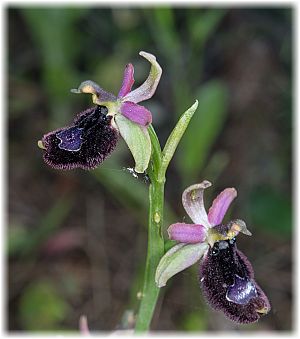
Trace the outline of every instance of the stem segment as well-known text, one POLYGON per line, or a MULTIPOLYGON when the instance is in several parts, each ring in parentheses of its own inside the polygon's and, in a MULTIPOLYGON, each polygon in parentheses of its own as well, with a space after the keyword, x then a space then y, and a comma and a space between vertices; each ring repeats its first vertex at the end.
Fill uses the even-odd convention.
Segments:
POLYGON ((157 267, 164 253, 164 242, 162 230, 163 221, 164 190, 166 170, 187 127, 198 105, 198 100, 188 110, 183 113, 175 127, 171 133, 162 152, 158 138, 152 125, 150 125, 148 129, 151 141, 151 162, 147 171, 151 181, 149 188, 149 204, 150 202, 149 212, 148 246, 144 282, 142 297, 139 310, 137 317, 135 330, 137 332, 148 331, 155 308, 159 294, 159 289, 156 285, 155 280, 155 275, 157 267))
POLYGON ((149 329, 151 321, 155 308, 159 294, 160 289, 156 286, 155 279, 155 273, 159 262, 164 253, 164 243, 161 230, 163 219, 163 208, 164 184, 156 182, 155 183, 151 183, 149 191, 150 209, 149 218, 148 241, 148 247, 145 272, 144 283, 141 302, 137 318, 135 330, 138 332, 145 331, 149 329))
POLYGON ((155 275, 156 269, 161 258, 164 254, 164 242, 162 233, 163 217, 164 193, 165 178, 158 180, 158 171, 161 164, 161 150, 158 139, 152 126, 150 126, 149 130, 152 146, 152 166, 149 166, 148 172, 151 182, 149 189, 149 215, 148 238, 148 245, 146 263, 143 289, 142 293, 142 297, 139 310, 137 317, 135 331, 138 332, 143 332, 149 330, 155 308, 159 294, 160 289, 156 286, 155 279, 155 275))

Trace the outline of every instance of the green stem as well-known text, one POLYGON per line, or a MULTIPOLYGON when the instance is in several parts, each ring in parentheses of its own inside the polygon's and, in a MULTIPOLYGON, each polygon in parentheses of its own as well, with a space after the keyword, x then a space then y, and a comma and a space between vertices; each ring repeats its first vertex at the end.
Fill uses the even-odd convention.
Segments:
POLYGON ((161 150, 158 139, 152 126, 150 126, 149 130, 152 146, 152 166, 149 166, 148 172, 151 182, 149 189, 149 215, 148 238, 148 245, 146 263, 143 289, 141 301, 137 317, 135 331, 138 332, 143 332, 149 330, 155 308, 159 294, 160 289, 156 286, 155 279, 155 273, 159 262, 164 253, 164 241, 162 233, 164 196, 164 191, 165 179, 163 178, 158 179, 158 174, 161 163, 161 150))
POLYGON ((159 289, 156 285, 155 280, 155 275, 157 267, 164 254, 164 242, 162 229, 163 223, 164 190, 166 170, 189 123, 198 105, 198 100, 187 110, 183 113, 170 135, 162 153, 160 144, 154 129, 151 124, 148 129, 151 141, 152 150, 151 157, 151 162, 147 171, 151 181, 149 188, 149 205, 148 247, 145 271, 143 291, 140 306, 137 316, 135 331, 138 332, 146 331, 149 329, 159 294, 159 289))

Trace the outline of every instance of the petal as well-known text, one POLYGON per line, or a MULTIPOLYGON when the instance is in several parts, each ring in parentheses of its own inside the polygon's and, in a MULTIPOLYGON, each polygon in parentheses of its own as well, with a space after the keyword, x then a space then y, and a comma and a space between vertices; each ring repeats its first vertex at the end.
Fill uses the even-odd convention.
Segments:
POLYGON ((121 135, 125 141, 131 152, 135 161, 135 171, 138 173, 144 173, 148 166, 150 160, 151 152, 151 143, 149 133, 146 127, 134 123, 120 114, 117 114, 114 118, 117 126, 121 135))
POLYGON ((118 95, 118 98, 122 98, 123 97, 131 91, 132 86, 134 83, 134 76, 133 78, 134 72, 134 68, 132 64, 127 64, 125 68, 124 73, 122 85, 118 95))
POLYGON ((254 280, 253 268, 247 258, 236 248, 234 239, 216 242, 212 248, 210 248, 200 265, 200 283, 204 296, 211 307, 224 313, 230 320, 240 323, 251 323, 257 321, 262 314, 266 314, 270 309, 270 305, 268 299, 262 290, 254 280))
POLYGON ((103 112, 107 111, 105 107, 94 107, 83 112, 75 119, 73 125, 51 132, 43 136, 41 143, 43 147, 44 153, 43 157, 45 162, 53 168, 67 170, 75 168, 90 169, 95 168, 105 160, 115 148, 118 138, 118 132, 111 126, 110 121, 111 117, 107 117, 103 112))
POLYGON ((199 184, 193 185, 187 188, 183 193, 182 198, 182 202, 185 209, 187 213, 191 219, 195 224, 199 224, 204 226, 208 228, 211 226, 208 220, 206 211, 204 206, 203 195, 205 189, 211 186, 210 182, 205 180, 199 184))
POLYGON ((92 94, 92 99, 94 104, 100 105, 104 102, 111 101, 116 101, 116 97, 111 93, 105 91, 96 83, 90 80, 86 80, 79 85, 78 89, 71 89, 71 92, 76 94, 85 93, 92 94))
POLYGON ((237 195, 237 191, 233 188, 227 188, 224 190, 217 196, 213 202, 212 206, 210 207, 208 215, 208 219, 211 225, 215 226, 221 224, 222 221, 231 203, 237 195))
POLYGON ((169 237, 171 240, 175 240, 184 243, 197 243, 202 242, 205 240, 206 236, 206 229, 204 226, 195 224, 177 223, 176 223, 169 226, 168 231, 169 237))
POLYGON ((151 112, 144 107, 136 104, 132 102, 124 102, 121 106, 121 112, 125 117, 134 122, 140 125, 146 126, 150 124, 152 121, 152 117, 151 112))
POLYGON ((165 287, 167 280, 176 274, 181 271, 192 265, 200 259, 208 248, 208 245, 205 243, 189 244, 185 244, 181 243, 171 248, 161 259, 157 268, 155 277, 155 281, 158 287, 165 287))
POLYGON ((155 56, 149 53, 143 52, 138 53, 151 63, 151 67, 149 75, 145 82, 139 87, 133 91, 129 93, 124 97, 124 101, 130 101, 136 103, 146 100, 152 97, 155 92, 161 77, 162 71, 161 67, 160 66, 156 60, 155 56))

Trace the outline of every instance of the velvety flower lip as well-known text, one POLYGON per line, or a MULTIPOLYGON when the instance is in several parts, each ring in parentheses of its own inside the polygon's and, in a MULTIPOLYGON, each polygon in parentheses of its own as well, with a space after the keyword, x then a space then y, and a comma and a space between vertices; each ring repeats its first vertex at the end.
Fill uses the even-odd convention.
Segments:
POLYGON ((235 188, 226 188, 215 198, 207 214, 204 204, 204 190, 212 185, 207 179, 201 183, 189 187, 183 192, 182 201, 184 207, 194 224, 176 223, 169 226, 168 230, 169 238, 178 241, 178 244, 171 248, 161 259, 156 272, 156 285, 162 288, 171 277, 200 260, 200 285, 207 303, 213 308, 222 312, 231 320, 240 323, 249 323, 257 321, 261 315, 269 312, 270 304, 265 294, 255 281, 252 266, 246 257, 236 247, 236 236, 240 233, 251 235, 246 226, 245 222, 239 219, 233 220, 226 224, 222 224, 223 219, 231 203, 237 195, 235 188))
POLYGON ((118 140, 118 131, 110 126, 111 117, 106 117, 107 109, 103 106, 97 106, 79 113, 74 120, 73 125, 53 131, 43 136, 42 143, 44 151, 43 158, 46 163, 55 169, 68 170, 76 168, 89 169, 95 168, 107 158, 115 148, 118 140))
POLYGON ((251 323, 257 321, 262 314, 268 313, 271 307, 268 299, 258 284, 254 281, 254 274, 252 266, 246 256, 240 251, 236 247, 235 241, 223 240, 218 242, 211 248, 203 258, 200 265, 200 274, 199 279, 201 288, 204 296, 208 304, 216 310, 221 311, 231 320, 240 323, 251 323))

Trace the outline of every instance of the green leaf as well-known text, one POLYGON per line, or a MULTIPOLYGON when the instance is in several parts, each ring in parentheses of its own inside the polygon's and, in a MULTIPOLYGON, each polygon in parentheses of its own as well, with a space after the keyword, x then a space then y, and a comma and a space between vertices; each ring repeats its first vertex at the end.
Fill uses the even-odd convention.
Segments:
POLYGON ((34 256, 38 250, 40 245, 56 230, 60 227, 66 218, 68 216, 73 204, 73 199, 67 196, 62 196, 56 200, 39 222, 36 228, 35 232, 31 232, 31 234, 28 234, 27 241, 24 245, 22 249, 20 254, 23 256, 30 255, 34 256))
POLYGON ((166 6, 162 8, 155 8, 150 11, 148 9, 144 9, 144 13, 146 21, 149 27, 152 38, 159 49, 162 55, 166 57, 170 63, 178 65, 179 58, 174 58, 174 55, 179 55, 179 49, 180 45, 179 38, 177 32, 176 26, 174 8, 166 6))
POLYGON ((35 231, 33 232, 29 231, 22 225, 13 225, 9 228, 8 239, 8 247, 7 249, 10 256, 19 255, 24 258, 27 256, 35 256, 37 251, 39 250, 39 246, 62 224, 68 215, 72 206, 73 202, 71 198, 67 196, 63 196, 57 199, 56 199, 52 206, 42 215, 40 220, 37 220, 33 228, 35 231))
POLYGON ((198 332, 207 330, 207 316, 204 308, 201 310, 195 311, 185 314, 181 320, 181 326, 184 331, 193 332, 198 332))
POLYGON ((132 154, 135 161, 135 171, 138 173, 143 173, 147 169, 149 162, 151 154, 151 143, 149 134, 147 128, 139 125, 131 121, 123 116, 119 114, 115 116, 115 120, 121 135, 125 141, 129 148, 132 154))
POLYGON ((161 259, 157 268, 155 277, 155 281, 158 287, 162 287, 165 286, 167 281, 174 275, 192 265, 196 262, 201 258, 208 247, 208 243, 202 243, 190 244, 180 243, 171 248, 161 259))
POLYGON ((52 7, 34 7, 26 6, 21 12, 29 30, 28 32, 31 36, 34 44, 39 54, 38 66, 41 67, 43 82, 43 86, 49 98, 48 103, 52 114, 51 121, 56 127, 57 122, 63 124, 70 108, 66 103, 66 97, 70 88, 79 81, 73 68, 74 61, 79 52, 82 45, 81 42, 84 38, 84 34, 78 30, 76 23, 87 11, 87 9, 79 8, 68 8, 62 7, 58 8, 52 7))
POLYGON ((179 149, 180 155, 178 158, 180 170, 183 176, 189 178, 191 182, 196 178, 206 161, 210 150, 213 144, 216 140, 223 126, 226 117, 228 101, 228 97, 226 88, 221 81, 213 80, 204 85, 200 90, 198 94, 198 99, 199 103, 198 108, 198 112, 193 119, 193 122, 190 126, 188 131, 183 138, 179 149))
POLYGON ((26 330, 32 331, 51 330, 55 329, 59 327, 59 323, 64 320, 69 310, 69 306, 58 293, 53 284, 46 281, 40 281, 32 284, 25 289, 20 301, 20 314, 21 322, 26 330))
POLYGON ((8 228, 8 240, 7 245, 8 255, 11 256, 15 255, 16 253, 20 252, 20 250, 26 246, 29 237, 28 233, 23 225, 16 224, 10 224, 8 228))
POLYGON ((196 102, 187 110, 183 113, 167 140, 167 141, 162 153, 162 157, 161 176, 165 177, 164 176, 168 166, 173 156, 182 137, 186 129, 198 106, 198 102, 196 99, 196 102))
POLYGON ((217 8, 219 9, 213 9, 202 11, 199 16, 199 13, 193 17, 189 21, 189 26, 190 36, 196 48, 203 48, 206 42, 209 38, 214 32, 217 28, 221 21, 228 11, 223 9, 217 8))

